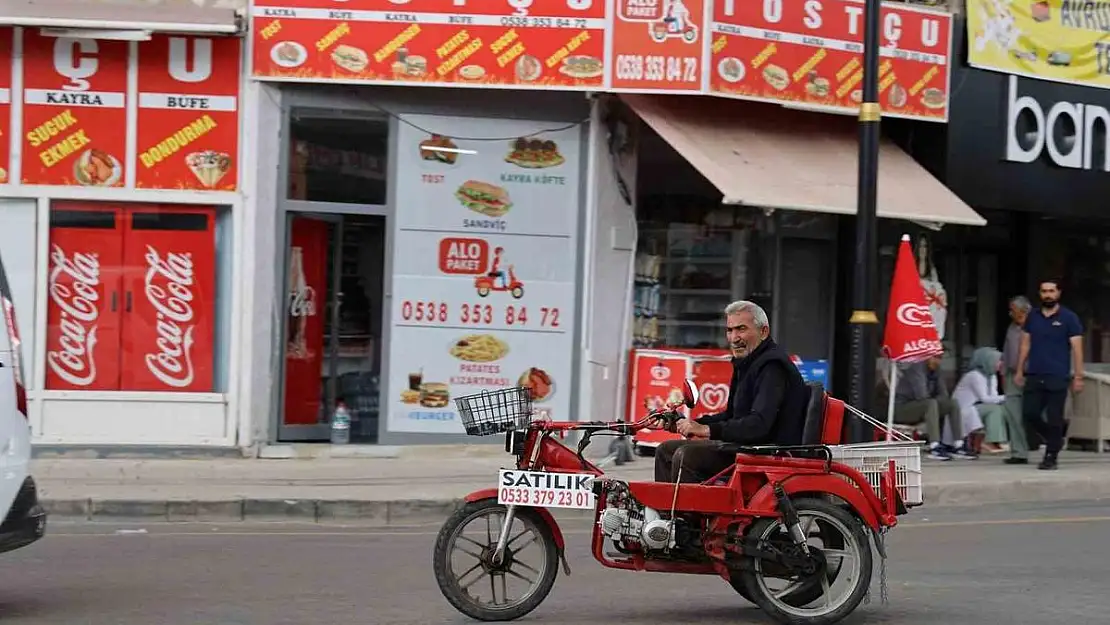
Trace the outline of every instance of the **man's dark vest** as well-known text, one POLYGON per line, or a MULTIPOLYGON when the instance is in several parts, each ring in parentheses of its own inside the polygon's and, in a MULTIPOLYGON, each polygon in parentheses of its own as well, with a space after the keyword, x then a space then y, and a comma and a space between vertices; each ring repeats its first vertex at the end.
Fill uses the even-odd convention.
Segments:
POLYGON ((805 415, 809 397, 809 390, 799 372, 787 353, 769 338, 761 343, 751 355, 742 359, 732 359, 734 371, 730 386, 730 407, 734 418, 741 418, 750 412, 760 376, 767 367, 780 367, 786 373, 786 384, 782 407, 768 438, 763 444, 798 445, 802 443, 805 415))

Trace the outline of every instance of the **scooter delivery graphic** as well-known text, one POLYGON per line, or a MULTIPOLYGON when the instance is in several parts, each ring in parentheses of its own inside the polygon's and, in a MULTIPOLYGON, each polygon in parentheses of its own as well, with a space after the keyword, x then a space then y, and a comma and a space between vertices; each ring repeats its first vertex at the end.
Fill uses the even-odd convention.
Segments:
POLYGON ((475 286, 480 297, 486 297, 492 292, 501 292, 508 291, 516 299, 520 299, 524 295, 523 283, 515 275, 513 265, 508 265, 507 272, 500 269, 502 260, 503 248, 498 246, 494 251, 489 272, 484 275, 475 276, 475 286))
POLYGON ((689 11, 681 0, 665 0, 663 19, 649 22, 649 32, 655 41, 661 43, 669 38, 678 37, 689 43, 694 43, 698 38, 698 27, 691 20, 689 11))

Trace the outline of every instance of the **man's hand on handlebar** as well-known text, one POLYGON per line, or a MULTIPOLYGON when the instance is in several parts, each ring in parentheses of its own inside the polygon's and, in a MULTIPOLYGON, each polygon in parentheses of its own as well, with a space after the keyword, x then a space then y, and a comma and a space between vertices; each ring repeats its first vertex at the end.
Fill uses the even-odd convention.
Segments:
POLYGON ((690 419, 682 418, 676 424, 676 429, 678 433, 688 438, 709 438, 710 432, 709 426, 698 423, 690 419))

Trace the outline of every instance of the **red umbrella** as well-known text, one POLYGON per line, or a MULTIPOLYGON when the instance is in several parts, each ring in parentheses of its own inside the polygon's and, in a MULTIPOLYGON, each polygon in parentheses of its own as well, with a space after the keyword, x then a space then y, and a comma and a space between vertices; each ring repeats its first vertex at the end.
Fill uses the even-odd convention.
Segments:
POLYGON ((903 234, 900 245, 894 272, 882 346, 882 351, 890 360, 887 441, 892 439, 897 362, 918 362, 943 352, 933 317, 917 272, 908 234, 903 234))

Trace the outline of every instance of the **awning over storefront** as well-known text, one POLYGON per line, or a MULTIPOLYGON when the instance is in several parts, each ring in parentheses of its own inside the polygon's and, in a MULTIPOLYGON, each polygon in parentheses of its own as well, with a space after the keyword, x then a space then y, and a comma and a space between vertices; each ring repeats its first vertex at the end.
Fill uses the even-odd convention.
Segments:
MULTIPOLYGON (((628 95, 620 97, 653 129, 724 194, 723 203, 842 214, 855 214, 857 203, 857 177, 858 151, 857 128, 855 117, 787 109, 779 105, 697 96, 628 95)), ((878 216, 934 224, 986 225, 986 221, 900 148, 884 139, 879 149, 878 216)))
MULTIPOLYGON (((16 26, 88 31, 155 32, 193 34, 238 34, 242 29, 236 0, 209 0, 201 5, 187 0, 6 0, 0 3, 0 24, 16 26)), ((133 37, 120 36, 114 38, 129 39, 133 37)), ((97 36, 92 32, 83 36, 97 36)))

